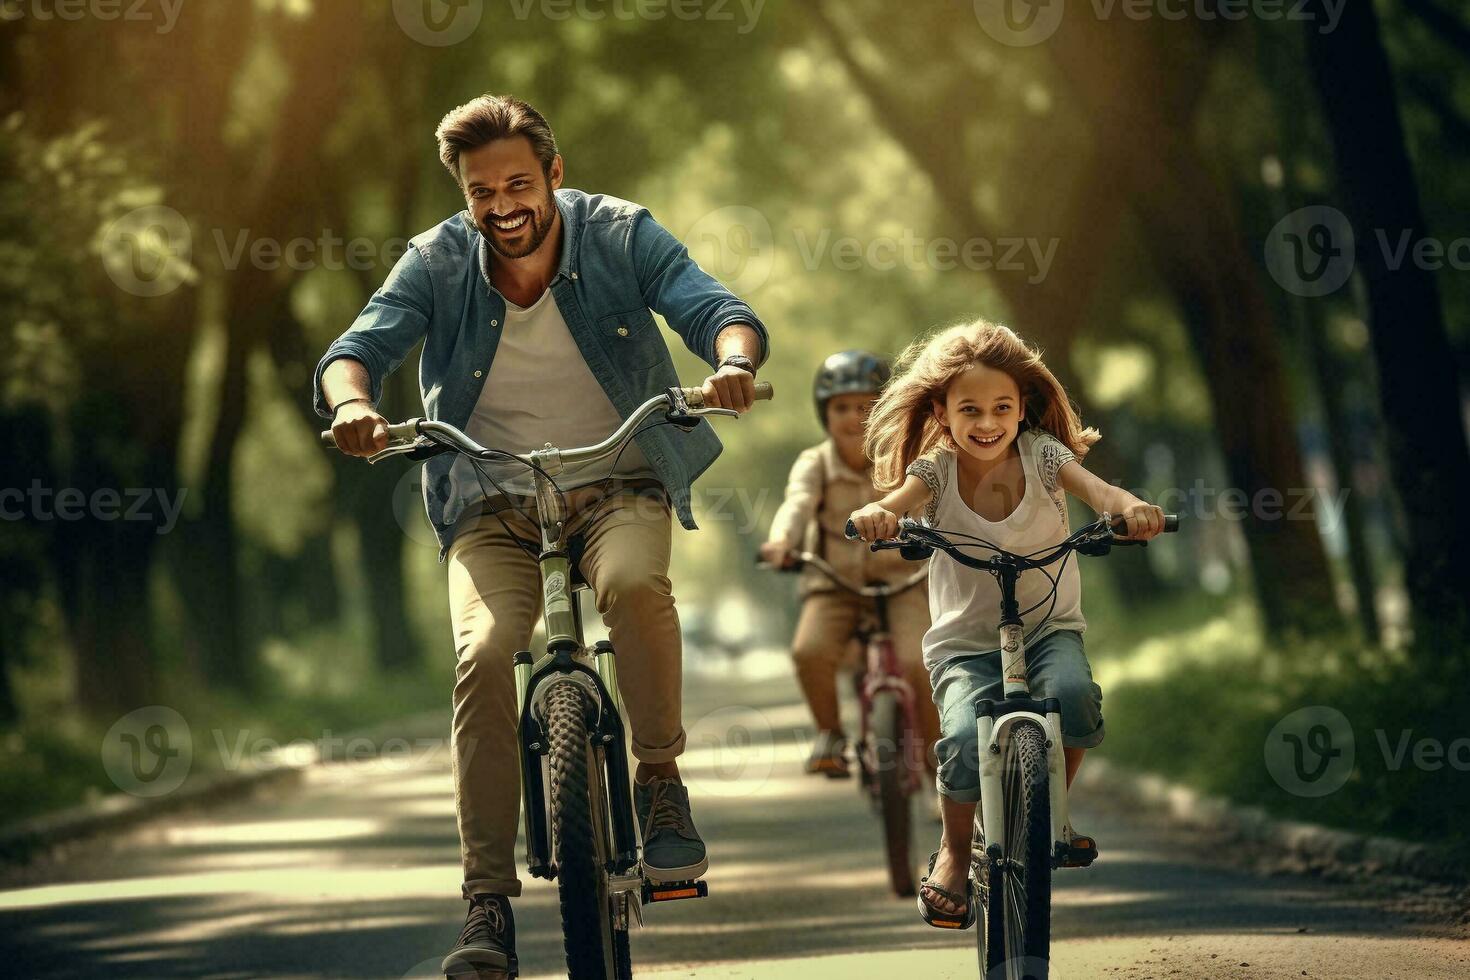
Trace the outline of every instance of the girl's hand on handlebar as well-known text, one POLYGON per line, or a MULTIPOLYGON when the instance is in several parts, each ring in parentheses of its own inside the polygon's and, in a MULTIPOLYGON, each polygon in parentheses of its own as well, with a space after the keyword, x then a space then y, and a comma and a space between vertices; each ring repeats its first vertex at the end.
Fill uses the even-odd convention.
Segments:
POLYGON ((1122 539, 1146 541, 1155 537, 1164 531, 1165 521, 1164 511, 1160 507, 1140 501, 1129 505, 1115 518, 1115 522, 1121 522, 1124 526, 1117 529, 1117 536, 1122 539))
POLYGON ((331 429, 333 437, 340 451, 349 455, 365 457, 385 449, 388 443, 387 420, 365 401, 355 401, 341 405, 334 418, 331 429))
POLYGON ((857 530, 860 539, 869 542, 897 537, 899 528, 899 520, 897 515, 874 502, 852 512, 849 518, 857 530))
POLYGON ((778 568, 787 568, 795 563, 794 556, 790 548, 784 542, 776 541, 768 541, 759 546, 759 555, 761 560, 778 568))

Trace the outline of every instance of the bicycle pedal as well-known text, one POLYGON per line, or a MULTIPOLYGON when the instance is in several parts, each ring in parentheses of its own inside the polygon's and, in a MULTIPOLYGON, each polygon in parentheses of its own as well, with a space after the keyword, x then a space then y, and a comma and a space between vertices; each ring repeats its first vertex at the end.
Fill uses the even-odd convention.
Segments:
POLYGON ((680 882, 666 882, 656 883, 645 881, 643 885, 643 900, 645 904, 696 898, 708 897, 708 884, 702 880, 680 882))
POLYGON ((1056 868, 1088 868, 1098 858, 1098 852, 1095 846, 1089 847, 1073 847, 1058 844, 1052 865, 1056 868))

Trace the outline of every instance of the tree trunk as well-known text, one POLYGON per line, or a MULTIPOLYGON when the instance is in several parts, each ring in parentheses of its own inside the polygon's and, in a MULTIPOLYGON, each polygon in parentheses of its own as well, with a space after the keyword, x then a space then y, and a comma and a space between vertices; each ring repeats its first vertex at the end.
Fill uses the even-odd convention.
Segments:
POLYGON ((1436 279, 1430 270, 1414 260, 1411 248, 1426 237, 1416 178, 1409 158, 1390 71, 1372 3, 1344 4, 1337 30, 1328 34, 1307 30, 1307 46, 1332 140, 1345 210, 1355 230, 1357 262, 1367 286, 1371 336, 1377 363, 1390 467, 1406 520, 1408 539, 1405 572, 1417 645, 1463 658, 1470 629, 1465 599, 1470 593, 1470 525, 1459 512, 1460 497, 1470 482, 1470 460, 1454 353, 1446 332, 1436 279), (1391 252, 1406 240, 1411 251, 1397 264, 1391 252))
POLYGON ((1377 610, 1377 586, 1371 551, 1366 532, 1367 521, 1361 491, 1352 484, 1357 456, 1342 385, 1345 366, 1340 363, 1327 336, 1322 304, 1302 300, 1298 305, 1301 329, 1321 400, 1325 428, 1338 489, 1343 495, 1343 517, 1350 577, 1356 602, 1356 611, 1363 634, 1370 643, 1379 644, 1382 635, 1377 610))

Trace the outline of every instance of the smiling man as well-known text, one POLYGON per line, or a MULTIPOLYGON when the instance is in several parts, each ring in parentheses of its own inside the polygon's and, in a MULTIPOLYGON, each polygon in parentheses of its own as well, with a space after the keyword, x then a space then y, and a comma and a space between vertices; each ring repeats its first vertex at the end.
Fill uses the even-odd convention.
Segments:
MULTIPOLYGON (((644 400, 679 382, 666 344, 651 313, 658 311, 683 342, 715 370, 704 382, 707 404, 747 411, 754 399, 754 372, 766 355, 766 332, 750 308, 700 269, 678 241, 637 204, 561 187, 565 168, 551 129, 537 110, 516 98, 486 95, 448 112, 436 131, 441 159, 464 193, 467 209, 417 237, 352 327, 329 347, 316 372, 316 406, 345 452, 365 456, 386 446, 386 421, 376 410, 384 379, 423 340, 419 375, 425 414, 459 426, 481 445, 520 453, 551 444, 569 448, 599 443, 644 400)), ((519 768, 513 654, 529 645, 542 600, 535 552, 536 528, 520 512, 535 508, 526 474, 506 469, 488 489, 463 457, 444 454, 425 464, 424 499, 448 566, 450 608, 457 658, 453 703, 453 768, 468 914, 464 932, 444 963, 445 973, 515 972, 515 939, 509 899, 521 893, 513 852, 519 817, 519 768)), ((580 563, 618 652, 622 691, 638 764, 635 781, 646 876, 656 881, 697 879, 708 865, 676 763, 686 741, 681 716, 681 639, 668 572, 672 512, 691 530, 690 484, 717 457, 721 444, 706 423, 685 434, 668 425, 644 430, 609 470, 564 470, 558 477, 586 546, 580 563)))

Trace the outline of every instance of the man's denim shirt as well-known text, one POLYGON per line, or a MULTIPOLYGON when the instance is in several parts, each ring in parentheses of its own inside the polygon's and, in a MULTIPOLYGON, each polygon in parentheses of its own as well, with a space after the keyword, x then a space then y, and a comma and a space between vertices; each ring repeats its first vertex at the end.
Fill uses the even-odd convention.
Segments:
MULTIPOLYGON (((560 265, 549 287, 574 339, 619 415, 625 418, 649 398, 680 382, 667 346, 650 310, 659 312, 692 352, 716 367, 716 339, 725 326, 748 323, 761 337, 761 362, 767 356, 767 331, 749 308, 691 260, 685 247, 637 204, 563 188, 554 197, 564 225, 560 265)), ((322 371, 336 358, 360 360, 368 372, 374 405, 380 400, 383 381, 423 339, 419 378, 425 416, 463 428, 468 424, 495 356, 506 300, 488 281, 485 243, 467 210, 418 235, 351 327, 328 348, 315 372, 315 409, 324 418, 332 417, 321 388, 322 371)), ((696 528, 690 504, 691 484, 718 456, 722 446, 706 420, 687 433, 674 426, 655 426, 635 438, 669 495, 680 521, 688 529, 696 528)), ((452 541, 460 502, 451 498, 449 474, 455 455, 443 454, 424 463, 424 499, 444 558, 452 541)))

